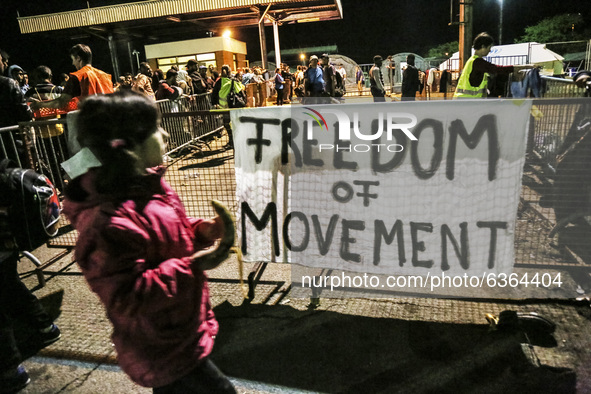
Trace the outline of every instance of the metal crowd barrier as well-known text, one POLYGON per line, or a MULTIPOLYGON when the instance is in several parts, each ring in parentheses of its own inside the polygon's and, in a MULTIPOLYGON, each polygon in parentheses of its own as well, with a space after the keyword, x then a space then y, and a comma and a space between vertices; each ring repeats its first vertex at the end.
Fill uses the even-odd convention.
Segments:
MULTIPOLYGON (((555 98, 536 101, 530 125, 529 141, 515 239, 516 265, 528 267, 560 267, 571 270, 588 271, 591 266, 591 250, 587 251, 591 232, 579 227, 574 237, 568 226, 557 232, 554 238, 549 237, 558 223, 553 207, 544 206, 542 198, 550 192, 555 181, 555 170, 560 150, 578 120, 589 108, 589 99, 569 100, 555 98)), ((198 217, 209 217, 215 214, 210 204, 211 199, 220 200, 236 214, 237 208, 233 150, 227 148, 228 136, 223 130, 224 114, 212 110, 208 95, 181 98, 178 102, 161 101, 157 103, 162 112, 164 128, 170 135, 168 151, 164 158, 168 170, 166 178, 182 199, 188 215, 198 217)), ((0 129, 0 158, 10 157, 23 167, 32 168, 50 177, 61 193, 69 180, 57 164, 68 157, 66 143, 67 125, 64 119, 22 123, 18 126, 0 129), (52 134, 48 126, 63 126, 63 133, 54 127, 52 134)), ((76 244, 76 235, 66 219, 62 217, 59 236, 50 241, 50 246, 70 248, 76 244)), ((571 182, 581 182, 580 178, 571 182)))
MULTIPOLYGON (((222 201, 231 209, 236 210, 233 150, 227 148, 228 137, 224 130, 224 113, 212 111, 210 94, 194 96, 184 97, 177 101, 159 100, 157 105, 162 114, 162 127, 169 133, 168 148, 164 158, 165 164, 168 168, 166 178, 180 195, 187 209, 187 214, 196 217, 208 217, 216 215, 210 205, 210 200, 215 199, 222 201)), ((0 159, 11 158, 19 167, 32 169, 47 176, 56 187, 61 201, 69 179, 60 164, 70 157, 67 144, 68 126, 65 118, 51 120, 24 122, 16 126, 0 128, 0 159)), ((66 248, 66 253, 76 245, 77 234, 63 214, 60 219, 58 235, 48 241, 47 247, 66 248)), ((29 258, 37 267, 36 272, 39 278, 40 286, 44 284, 43 270, 59 259, 41 263, 31 254, 29 258)))
POLYGON ((159 100, 156 103, 162 115, 162 127, 169 133, 168 144, 168 154, 181 150, 191 144, 199 143, 206 144, 211 138, 212 134, 220 132, 223 128, 223 120, 221 114, 212 114, 208 112, 212 109, 210 92, 201 95, 183 96, 177 100, 172 101, 168 100, 159 100), (182 114, 189 112, 201 112, 192 116, 165 116, 169 114, 182 114))
POLYGON ((566 98, 570 97, 574 98, 579 97, 583 97, 584 93, 584 89, 578 87, 573 83, 571 79, 542 76, 542 80, 546 83, 546 89, 544 95, 545 98, 566 98))
POLYGON ((25 151, 24 146, 24 139, 20 132, 19 126, 13 126, 0 128, 0 159, 9 158, 20 167, 26 166, 26 160, 21 161, 22 153, 25 151))
MULTIPOLYGON (((535 100, 532 112, 528 145, 521 195, 521 200, 516 233, 516 266, 538 268, 556 268, 568 271, 575 280, 588 287, 591 264, 591 186, 589 182, 591 177, 586 171, 590 167, 587 158, 591 156, 590 142, 591 134, 591 120, 591 98, 567 99, 553 99, 535 100)), ((571 90, 565 87, 564 94, 570 94, 571 90)))

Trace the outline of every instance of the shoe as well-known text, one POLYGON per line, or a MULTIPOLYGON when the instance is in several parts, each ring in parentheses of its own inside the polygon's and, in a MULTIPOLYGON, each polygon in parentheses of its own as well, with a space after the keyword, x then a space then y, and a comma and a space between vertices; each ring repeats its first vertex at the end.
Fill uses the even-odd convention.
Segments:
POLYGON ((19 364, 15 369, 0 373, 0 393, 15 393, 19 391, 25 387, 29 384, 31 380, 24 366, 19 364))
POLYGON ((40 329, 38 337, 42 346, 45 347, 55 342, 61 338, 61 333, 58 327, 54 324, 47 328, 49 329, 41 330, 40 329))

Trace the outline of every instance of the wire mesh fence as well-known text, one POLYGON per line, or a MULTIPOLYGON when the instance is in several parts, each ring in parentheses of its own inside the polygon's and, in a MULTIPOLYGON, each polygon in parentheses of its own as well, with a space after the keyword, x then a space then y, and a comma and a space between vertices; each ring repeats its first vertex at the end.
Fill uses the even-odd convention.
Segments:
POLYGON ((591 214, 591 154, 591 104, 588 99, 536 100, 531 120, 528 152, 524 171, 516 238, 516 264, 525 266, 568 267, 586 273, 591 266, 591 250, 589 243, 591 232, 590 220, 591 214))
MULTIPOLYGON (((536 101, 533 106, 515 238, 516 266, 557 267, 577 269, 587 272, 591 262, 591 228, 587 219, 591 217, 591 136, 591 106, 588 99, 553 99, 536 101)), ((216 215, 209 202, 214 199, 221 201, 233 212, 237 213, 236 186, 233 149, 228 146, 229 138, 224 129, 223 113, 212 111, 209 95, 203 95, 172 102, 157 102, 163 116, 162 127, 169 133, 168 150, 164 157, 164 163, 167 168, 166 178, 182 199, 189 216, 208 217, 216 215)), ((30 168, 49 176, 61 194, 69 180, 58 164, 68 158, 66 138, 68 131, 66 119, 23 123, 18 126, 0 129, 0 158, 9 157, 23 168, 30 168)), ((50 246, 69 248, 75 246, 77 235, 63 216, 59 236, 50 241, 50 246)))

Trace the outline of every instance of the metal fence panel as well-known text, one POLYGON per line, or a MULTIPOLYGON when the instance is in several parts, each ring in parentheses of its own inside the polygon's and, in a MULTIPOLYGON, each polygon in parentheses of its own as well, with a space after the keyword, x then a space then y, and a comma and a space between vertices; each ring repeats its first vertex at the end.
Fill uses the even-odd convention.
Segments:
POLYGON ((541 100, 535 102, 531 120, 529 148, 524 173, 516 236, 516 263, 520 266, 532 267, 565 268, 576 278, 588 277, 591 261, 591 252, 589 240, 591 236, 591 175, 591 113, 591 99, 541 100))
POLYGON ((156 102, 161 113, 164 115, 162 119, 162 127, 169 133, 167 154, 178 151, 193 143, 206 143, 214 133, 219 133, 223 128, 223 115, 218 113, 209 113, 212 108, 210 93, 203 94, 190 96, 184 96, 177 100, 172 101, 166 100, 161 100, 156 102), (183 114, 188 112, 194 112, 193 116, 165 116, 172 114, 183 114))
MULTIPOLYGON (((586 176, 584 170, 591 167, 587 157, 591 158, 591 150, 585 145, 576 145, 579 152, 571 173, 563 168, 561 178, 557 174, 561 164, 560 156, 569 144, 582 140, 581 127, 586 119, 589 123, 586 130, 591 129, 591 99, 552 99, 535 101, 531 119, 529 140, 515 241, 516 266, 539 267, 561 267, 588 272, 591 261, 590 227, 586 220, 591 214, 591 175, 586 176), (552 195, 555 184, 566 183, 572 192, 572 196, 562 194, 573 209, 565 214, 556 215, 556 207, 544 203, 544 196, 552 195), (580 200, 581 191, 585 193, 586 200, 580 200), (573 212, 579 216, 568 218, 573 212), (567 218, 567 222, 561 223, 561 218, 567 218)), ((223 114, 210 110, 209 95, 200 97, 185 98, 177 102, 157 102, 163 114, 163 126, 170 134, 169 149, 164 158, 167 169, 166 178, 182 199, 188 214, 195 217, 210 217, 215 215, 210 203, 212 199, 220 200, 236 214, 237 208, 233 150, 227 149, 228 137, 226 133, 218 133, 224 126, 223 114)), ((18 160, 21 166, 35 169, 53 180, 61 194, 69 179, 57 165, 68 157, 65 136, 68 131, 64 118, 48 121, 23 123, 20 127, 0 128, 0 156, 18 160), (55 125, 63 126, 63 133, 48 131, 55 125)), ((76 244, 76 235, 66 219, 62 218, 60 236, 50 241, 51 246, 72 247, 76 244)))

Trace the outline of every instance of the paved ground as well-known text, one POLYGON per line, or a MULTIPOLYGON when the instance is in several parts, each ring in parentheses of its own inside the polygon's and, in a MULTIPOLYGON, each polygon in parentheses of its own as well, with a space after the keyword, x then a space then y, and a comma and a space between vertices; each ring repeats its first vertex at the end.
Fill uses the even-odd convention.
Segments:
MULTIPOLYGON (((264 271, 252 302, 244 302, 238 280, 237 262, 231 261, 211 273, 212 299, 221 327, 212 358, 232 378, 240 393, 339 392, 358 393, 427 392, 591 392, 591 310, 588 303, 567 301, 512 301, 482 302, 418 298, 365 299, 322 299, 318 308, 310 308, 308 299, 293 298, 290 289, 290 268, 283 265, 271 265, 264 271), (554 321, 558 327, 553 335, 530 333, 530 347, 523 333, 491 331, 485 319, 486 312, 496 314, 507 309, 538 312, 554 321)), ((50 269, 61 274, 47 277, 47 286, 34 290, 57 320, 63 334, 62 339, 25 362, 33 381, 22 393, 147 393, 151 391, 134 385, 116 366, 116 355, 110 342, 110 326, 96 297, 88 289, 69 255, 50 269)), ((34 267, 24 260, 20 266, 28 286, 37 287, 37 277, 26 273, 34 267)), ((43 259, 56 250, 38 251, 43 259)))

